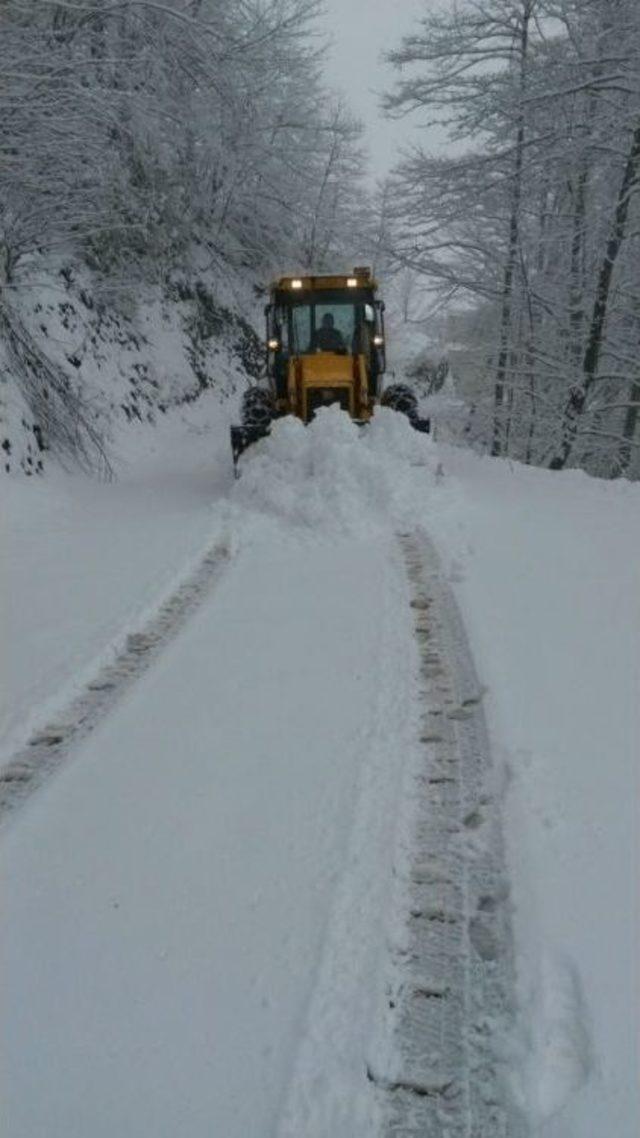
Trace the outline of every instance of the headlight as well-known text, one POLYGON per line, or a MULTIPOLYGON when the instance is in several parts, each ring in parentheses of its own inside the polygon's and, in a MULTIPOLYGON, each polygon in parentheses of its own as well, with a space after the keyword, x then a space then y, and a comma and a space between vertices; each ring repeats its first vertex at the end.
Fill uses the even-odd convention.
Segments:
POLYGON ((302 289, 303 285, 302 280, 298 279, 293 279, 291 282, 291 288, 297 290, 302 289))
POLYGON ((352 288, 353 288, 357 287, 358 283, 357 279, 355 278, 348 278, 347 281, 347 287, 352 288))
POLYGON ((268 339, 268 346, 269 350, 273 351, 277 351, 280 345, 278 339, 268 339))

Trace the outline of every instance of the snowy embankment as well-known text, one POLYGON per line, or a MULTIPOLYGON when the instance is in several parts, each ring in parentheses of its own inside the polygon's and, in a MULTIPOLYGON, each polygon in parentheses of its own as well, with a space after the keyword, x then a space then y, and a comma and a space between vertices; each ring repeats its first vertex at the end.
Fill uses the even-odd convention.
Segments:
POLYGON ((507 839, 513 886, 522 1024, 519 1091, 541 1133, 550 1138, 593 1138, 607 1132, 626 1138, 637 1132, 638 920, 640 693, 640 486, 624 482, 603 482, 574 471, 561 475, 471 456, 468 452, 440 447, 442 462, 455 482, 455 510, 434 512, 427 525, 447 557, 487 695, 485 702, 497 760, 502 756, 509 783, 506 799, 507 839))
POLYGON ((398 800, 403 771, 415 750, 420 712, 409 587, 394 532, 423 526, 436 543, 467 620, 500 769, 485 796, 504 799, 522 1007, 509 1051, 512 1083, 538 1133, 550 1138, 598 1138, 607 1129, 622 1138, 635 1134, 633 1080, 633 739, 637 737, 639 488, 516 468, 434 445, 387 411, 362 438, 340 413, 326 412, 309 431, 288 419, 244 461, 244 477, 232 486, 223 421, 199 434, 201 407, 168 424, 156 456, 112 486, 82 487, 70 500, 68 483, 11 485, 16 517, 36 519, 14 528, 11 635, 17 647, 12 694, 16 714, 3 720, 12 738, 63 697, 67 688, 220 535, 233 553, 227 572, 181 634, 54 779, 25 806, 4 836, 9 924, 5 954, 11 980, 5 1016, 8 1135, 13 1138, 172 1134, 256 1138, 277 1132, 366 1138, 375 1131, 375 1105, 363 1074, 374 1025, 376 982, 388 919, 398 800))
MULTIPOLYGON (((55 473, 54 455, 67 467, 109 472, 112 462, 120 474, 120 455, 112 453, 113 436, 120 437, 125 423, 155 426, 169 410, 194 404, 205 392, 215 391, 223 404, 263 370, 263 347, 250 321, 255 315, 255 293, 246 274, 233 274, 217 280, 195 252, 189 270, 165 281, 163 286, 123 286, 110 292, 103 279, 72 261, 61 260, 56 271, 49 261, 34 260, 11 299, 4 296, 0 305, 0 436, 3 472, 55 473)), ((144 434, 141 438, 143 457, 146 450, 144 434)))

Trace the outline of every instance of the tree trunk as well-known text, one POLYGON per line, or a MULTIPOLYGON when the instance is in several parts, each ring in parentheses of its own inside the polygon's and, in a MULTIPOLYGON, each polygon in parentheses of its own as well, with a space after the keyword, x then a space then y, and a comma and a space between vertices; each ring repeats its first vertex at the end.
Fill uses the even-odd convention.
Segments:
POLYGON ((583 167, 572 186, 573 206, 569 305, 569 316, 571 347, 571 355, 576 375, 580 373, 583 351, 584 303, 584 246, 586 211, 586 189, 588 178, 587 168, 583 167))
POLYGON ((584 410, 588 396, 597 379, 599 363, 603 345, 603 336, 607 315, 613 275, 617 259, 625 238, 630 201, 640 175, 640 121, 633 131, 630 150, 617 200, 613 223, 602 265, 600 270, 582 370, 582 383, 573 387, 566 405, 563 418, 562 440, 559 451, 550 464, 550 468, 557 470, 564 468, 571 454, 577 435, 579 419, 584 410))
POLYGON ((626 411, 623 429, 623 435, 624 441, 621 445, 619 455, 619 470, 622 475, 628 470, 631 461, 632 447, 638 423, 640 407, 640 380, 636 379, 631 384, 629 396, 629 405, 626 411))
POLYGON ((516 142, 508 247, 501 294, 500 334, 494 391, 494 421, 491 454, 497 456, 503 453, 508 437, 508 426, 504 421, 505 393, 510 345, 512 313, 513 284, 520 242, 520 221, 525 133, 524 104, 523 99, 526 87, 529 28, 534 0, 524 0, 520 41, 520 101, 516 142))

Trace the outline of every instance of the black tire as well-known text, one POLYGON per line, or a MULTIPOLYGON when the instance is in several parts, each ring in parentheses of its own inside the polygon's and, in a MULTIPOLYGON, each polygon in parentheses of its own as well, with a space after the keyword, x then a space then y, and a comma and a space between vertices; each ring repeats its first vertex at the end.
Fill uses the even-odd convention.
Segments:
POLYGON ((272 394, 265 388, 253 387, 245 391, 242 398, 241 410, 242 424, 247 427, 254 428, 267 428, 274 417, 274 408, 272 394))
POLYGON ((417 399, 414 393, 410 387, 404 384, 394 384, 383 391, 381 398, 381 404, 406 415, 410 419, 416 418, 418 412, 417 407, 417 399))

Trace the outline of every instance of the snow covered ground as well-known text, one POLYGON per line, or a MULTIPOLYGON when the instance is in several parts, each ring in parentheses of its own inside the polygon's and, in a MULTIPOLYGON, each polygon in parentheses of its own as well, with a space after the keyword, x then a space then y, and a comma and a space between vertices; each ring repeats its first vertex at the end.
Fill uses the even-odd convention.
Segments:
POLYGON ((3 834, 7 923, 3 955, 9 982, 3 1027, 6 1131, 10 1138, 224 1134, 227 1138, 299 1133, 364 1138, 376 1131, 378 1104, 364 1075, 379 994, 376 985, 387 934, 401 786, 416 749, 421 711, 410 586, 395 534, 422 527, 435 543, 466 620, 491 731, 497 771, 485 793, 504 810, 516 940, 520 1013, 507 1047, 512 1089, 536 1132, 548 1138, 629 1138, 637 1132, 633 1033, 637 1015, 633 946, 637 939, 637 776, 640 615, 640 488, 514 467, 432 443, 391 412, 382 413, 364 437, 338 412, 325 412, 311 430, 287 419, 244 462, 243 478, 232 483, 224 414, 212 400, 165 420, 113 485, 93 485, 61 476, 43 483, 8 481, 5 630, 11 645, 0 744, 6 757, 61 706, 219 538, 231 552, 226 571, 184 629, 50 782, 26 803, 3 834))
POLYGON ((100 660, 109 659, 144 610, 154 607, 205 545, 212 505, 233 483, 227 452, 213 448, 207 424, 209 417, 223 429, 231 412, 210 394, 194 409, 160 419, 156 429, 136 425, 120 436, 117 482, 93 482, 54 470, 44 479, 9 478, 0 505, 0 526, 6 539, 0 548, 0 613, 4 642, 11 645, 11 653, 3 653, 0 692, 0 749, 16 743, 51 709, 65 700, 100 660))
POLYGON ((496 751, 509 775, 506 803, 507 832, 514 896, 522 1020, 520 1091, 545 1137, 595 1136, 606 1131, 631 1138, 640 1123, 637 1076, 639 900, 640 608, 640 487, 636 484, 602 482, 572 471, 562 477, 441 447, 443 464, 456 483, 454 511, 433 515, 429 526, 447 556, 487 694, 486 703, 496 751), (579 1087, 579 1091, 565 1107, 566 1096, 579 1087))

